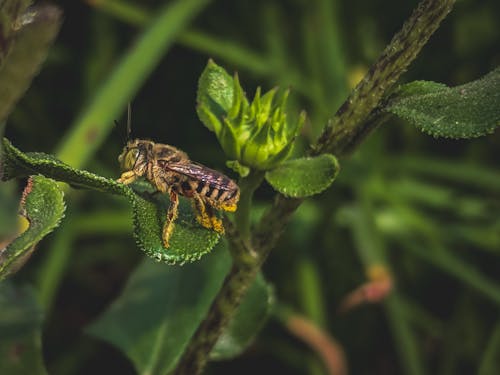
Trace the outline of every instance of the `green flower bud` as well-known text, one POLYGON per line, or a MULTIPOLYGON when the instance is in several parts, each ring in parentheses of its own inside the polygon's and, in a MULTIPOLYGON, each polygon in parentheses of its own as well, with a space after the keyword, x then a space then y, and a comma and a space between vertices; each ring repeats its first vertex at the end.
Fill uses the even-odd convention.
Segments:
POLYGON ((248 174, 250 168, 262 170, 268 170, 274 168, 288 158, 292 149, 294 140, 305 120, 305 113, 301 113, 298 121, 292 124, 287 120, 286 106, 289 90, 279 92, 277 87, 262 95, 259 87, 252 102, 248 101, 236 75, 232 79, 224 69, 216 65, 212 60, 208 64, 200 79, 198 93, 198 115, 207 128, 215 133, 222 147, 229 159, 228 165, 242 175, 248 174))

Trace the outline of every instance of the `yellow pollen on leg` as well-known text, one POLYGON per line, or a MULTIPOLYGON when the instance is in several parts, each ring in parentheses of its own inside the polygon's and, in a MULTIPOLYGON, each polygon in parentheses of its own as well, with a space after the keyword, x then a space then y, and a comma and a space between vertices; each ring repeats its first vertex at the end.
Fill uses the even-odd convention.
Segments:
POLYGON ((212 223, 209 217, 208 217, 205 212, 205 215, 197 215, 196 219, 202 226, 208 229, 212 229, 212 223))
POLYGON ((174 227, 174 222, 170 221, 172 222, 166 222, 163 228, 162 237, 163 246, 166 248, 170 247, 169 246, 169 240, 173 231, 174 227))
POLYGON ((225 230, 223 225, 222 220, 214 216, 213 216, 211 221, 212 229, 217 232, 221 234, 224 234, 225 230))
POLYGON ((225 204, 221 205, 221 209, 225 210, 223 211, 233 212, 237 210, 237 204, 233 203, 231 204, 225 204))

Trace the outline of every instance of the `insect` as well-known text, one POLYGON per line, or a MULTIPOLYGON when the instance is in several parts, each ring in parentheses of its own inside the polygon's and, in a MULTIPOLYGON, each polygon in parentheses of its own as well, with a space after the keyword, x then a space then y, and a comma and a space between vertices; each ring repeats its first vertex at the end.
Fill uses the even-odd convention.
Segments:
POLYGON ((191 161, 186 153, 170 145, 157 143, 147 140, 136 139, 128 142, 118 159, 123 172, 117 181, 128 185, 140 177, 146 178, 160 193, 168 194, 170 199, 170 205, 166 214, 166 219, 162 233, 163 245, 168 248, 170 239, 178 213, 179 194, 192 200, 198 222, 204 227, 222 234, 224 230, 222 222, 215 214, 214 209, 232 212, 236 210, 240 194, 239 186, 228 177, 217 171, 200 164, 191 161))

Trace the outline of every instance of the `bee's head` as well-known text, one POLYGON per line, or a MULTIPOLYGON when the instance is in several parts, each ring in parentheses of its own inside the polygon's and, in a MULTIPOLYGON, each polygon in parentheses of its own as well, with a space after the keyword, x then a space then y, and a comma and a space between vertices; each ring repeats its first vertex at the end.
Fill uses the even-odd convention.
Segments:
POLYGON ((133 170, 141 174, 140 172, 144 170, 144 168, 147 163, 149 159, 149 154, 152 149, 152 142, 143 140, 130 140, 127 144, 118 158, 119 163, 122 170, 125 171, 133 170))

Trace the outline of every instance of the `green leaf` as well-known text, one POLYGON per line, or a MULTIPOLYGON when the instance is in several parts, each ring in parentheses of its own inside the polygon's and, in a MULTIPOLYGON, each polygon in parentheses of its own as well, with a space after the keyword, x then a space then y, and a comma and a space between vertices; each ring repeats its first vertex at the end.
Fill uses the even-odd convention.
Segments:
POLYGON ((0 282, 0 345, 0 374, 23 375, 29 374, 36 375, 42 375, 47 373, 44 367, 42 355, 41 334, 42 312, 35 299, 35 293, 31 288, 25 287, 16 287, 11 283, 7 281, 0 282))
POLYGON ((179 267, 166 267, 146 259, 132 275, 122 294, 97 321, 90 325, 87 331, 91 334, 104 340, 121 349, 133 363, 139 374, 164 374, 172 370, 182 354, 186 346, 199 324, 204 318, 214 297, 221 286, 224 278, 230 268, 231 260, 223 241, 214 251, 199 262, 179 267))
POLYGON ((134 233, 139 246, 147 255, 170 264, 180 264, 196 260, 211 250, 219 240, 220 235, 199 225, 196 221, 194 213, 185 200, 181 199, 179 214, 170 242, 170 248, 164 248, 161 240, 162 228, 169 202, 165 195, 154 194, 151 185, 147 183, 134 184, 134 188, 138 190, 138 194, 129 187, 115 181, 84 170, 75 169, 48 154, 38 153, 23 153, 12 145, 8 140, 4 138, 3 145, 3 160, 0 166, 1 178, 5 180, 17 177, 23 177, 38 173, 54 179, 68 183, 74 187, 94 190, 124 196, 130 201, 133 211, 134 233))
POLYGON ((287 196, 297 198, 312 196, 321 192, 328 188, 334 180, 339 170, 339 165, 336 158, 330 154, 325 154, 315 157, 308 157, 290 160, 285 162, 274 169, 266 172, 265 178, 275 190, 287 196))
POLYGON ((63 194, 56 182, 50 179, 38 175, 30 178, 24 191, 21 206, 21 213, 28 219, 29 223, 28 229, 15 239, 2 251, 0 251, 0 279, 4 278, 18 269, 31 254, 36 244, 45 236, 56 228, 64 215, 65 207, 63 199, 63 194))
POLYGON ((497 322, 490 333, 490 337, 488 341, 487 345, 483 353, 477 373, 479 375, 492 375, 496 373, 500 367, 500 358, 498 354, 500 351, 500 322, 497 322))
POLYGON ((46 4, 34 6, 25 11, 25 9, 30 3, 26 1, 9 1, 2 2, 0 6, 0 33, 2 40, 0 47, 0 123, 4 120, 13 108, 15 104, 25 91, 45 59, 51 44, 55 38, 59 29, 61 21, 61 11, 55 6, 46 4))
POLYGON ((463 85, 450 88, 445 85, 433 82, 419 81, 413 82, 403 86, 393 96, 384 110, 408 121, 424 132, 437 137, 460 138, 472 138, 482 136, 493 132, 496 127, 500 126, 500 68, 497 68, 482 78, 463 85))
POLYGON ((210 355, 211 359, 216 360, 223 360, 235 357, 242 353, 251 343, 265 323, 274 303, 274 298, 271 286, 264 280, 263 275, 259 273, 256 279, 246 294, 242 303, 231 320, 227 329, 219 338, 215 346, 210 355))
POLYGON ((164 249, 161 236, 163 224, 166 218, 166 214, 169 203, 167 197, 164 195, 155 196, 154 201, 147 200, 133 193, 133 198, 131 202, 133 206, 134 218, 134 233, 139 247, 145 251, 147 255, 157 260, 165 262, 169 264, 181 264, 198 260, 205 254, 211 251, 220 239, 220 235, 214 231, 206 229, 197 223, 193 210, 187 199, 180 197, 179 210, 179 215, 175 223, 175 228, 170 241, 170 245, 168 249, 164 249))
POLYGON ((64 163, 51 155, 42 153, 23 153, 12 145, 5 137, 3 140, 3 154, 1 159, 0 172, 0 178, 5 181, 13 178, 24 177, 39 173, 56 180, 65 182, 76 188, 83 188, 127 196, 130 192, 128 187, 113 180, 100 176, 94 174, 88 171, 75 169, 64 163))
POLYGON ((207 64, 199 79, 197 95, 197 111, 200 119, 209 130, 219 133, 215 128, 215 122, 219 121, 226 116, 233 104, 234 88, 233 78, 221 67, 217 65, 214 61, 210 59, 207 64))

